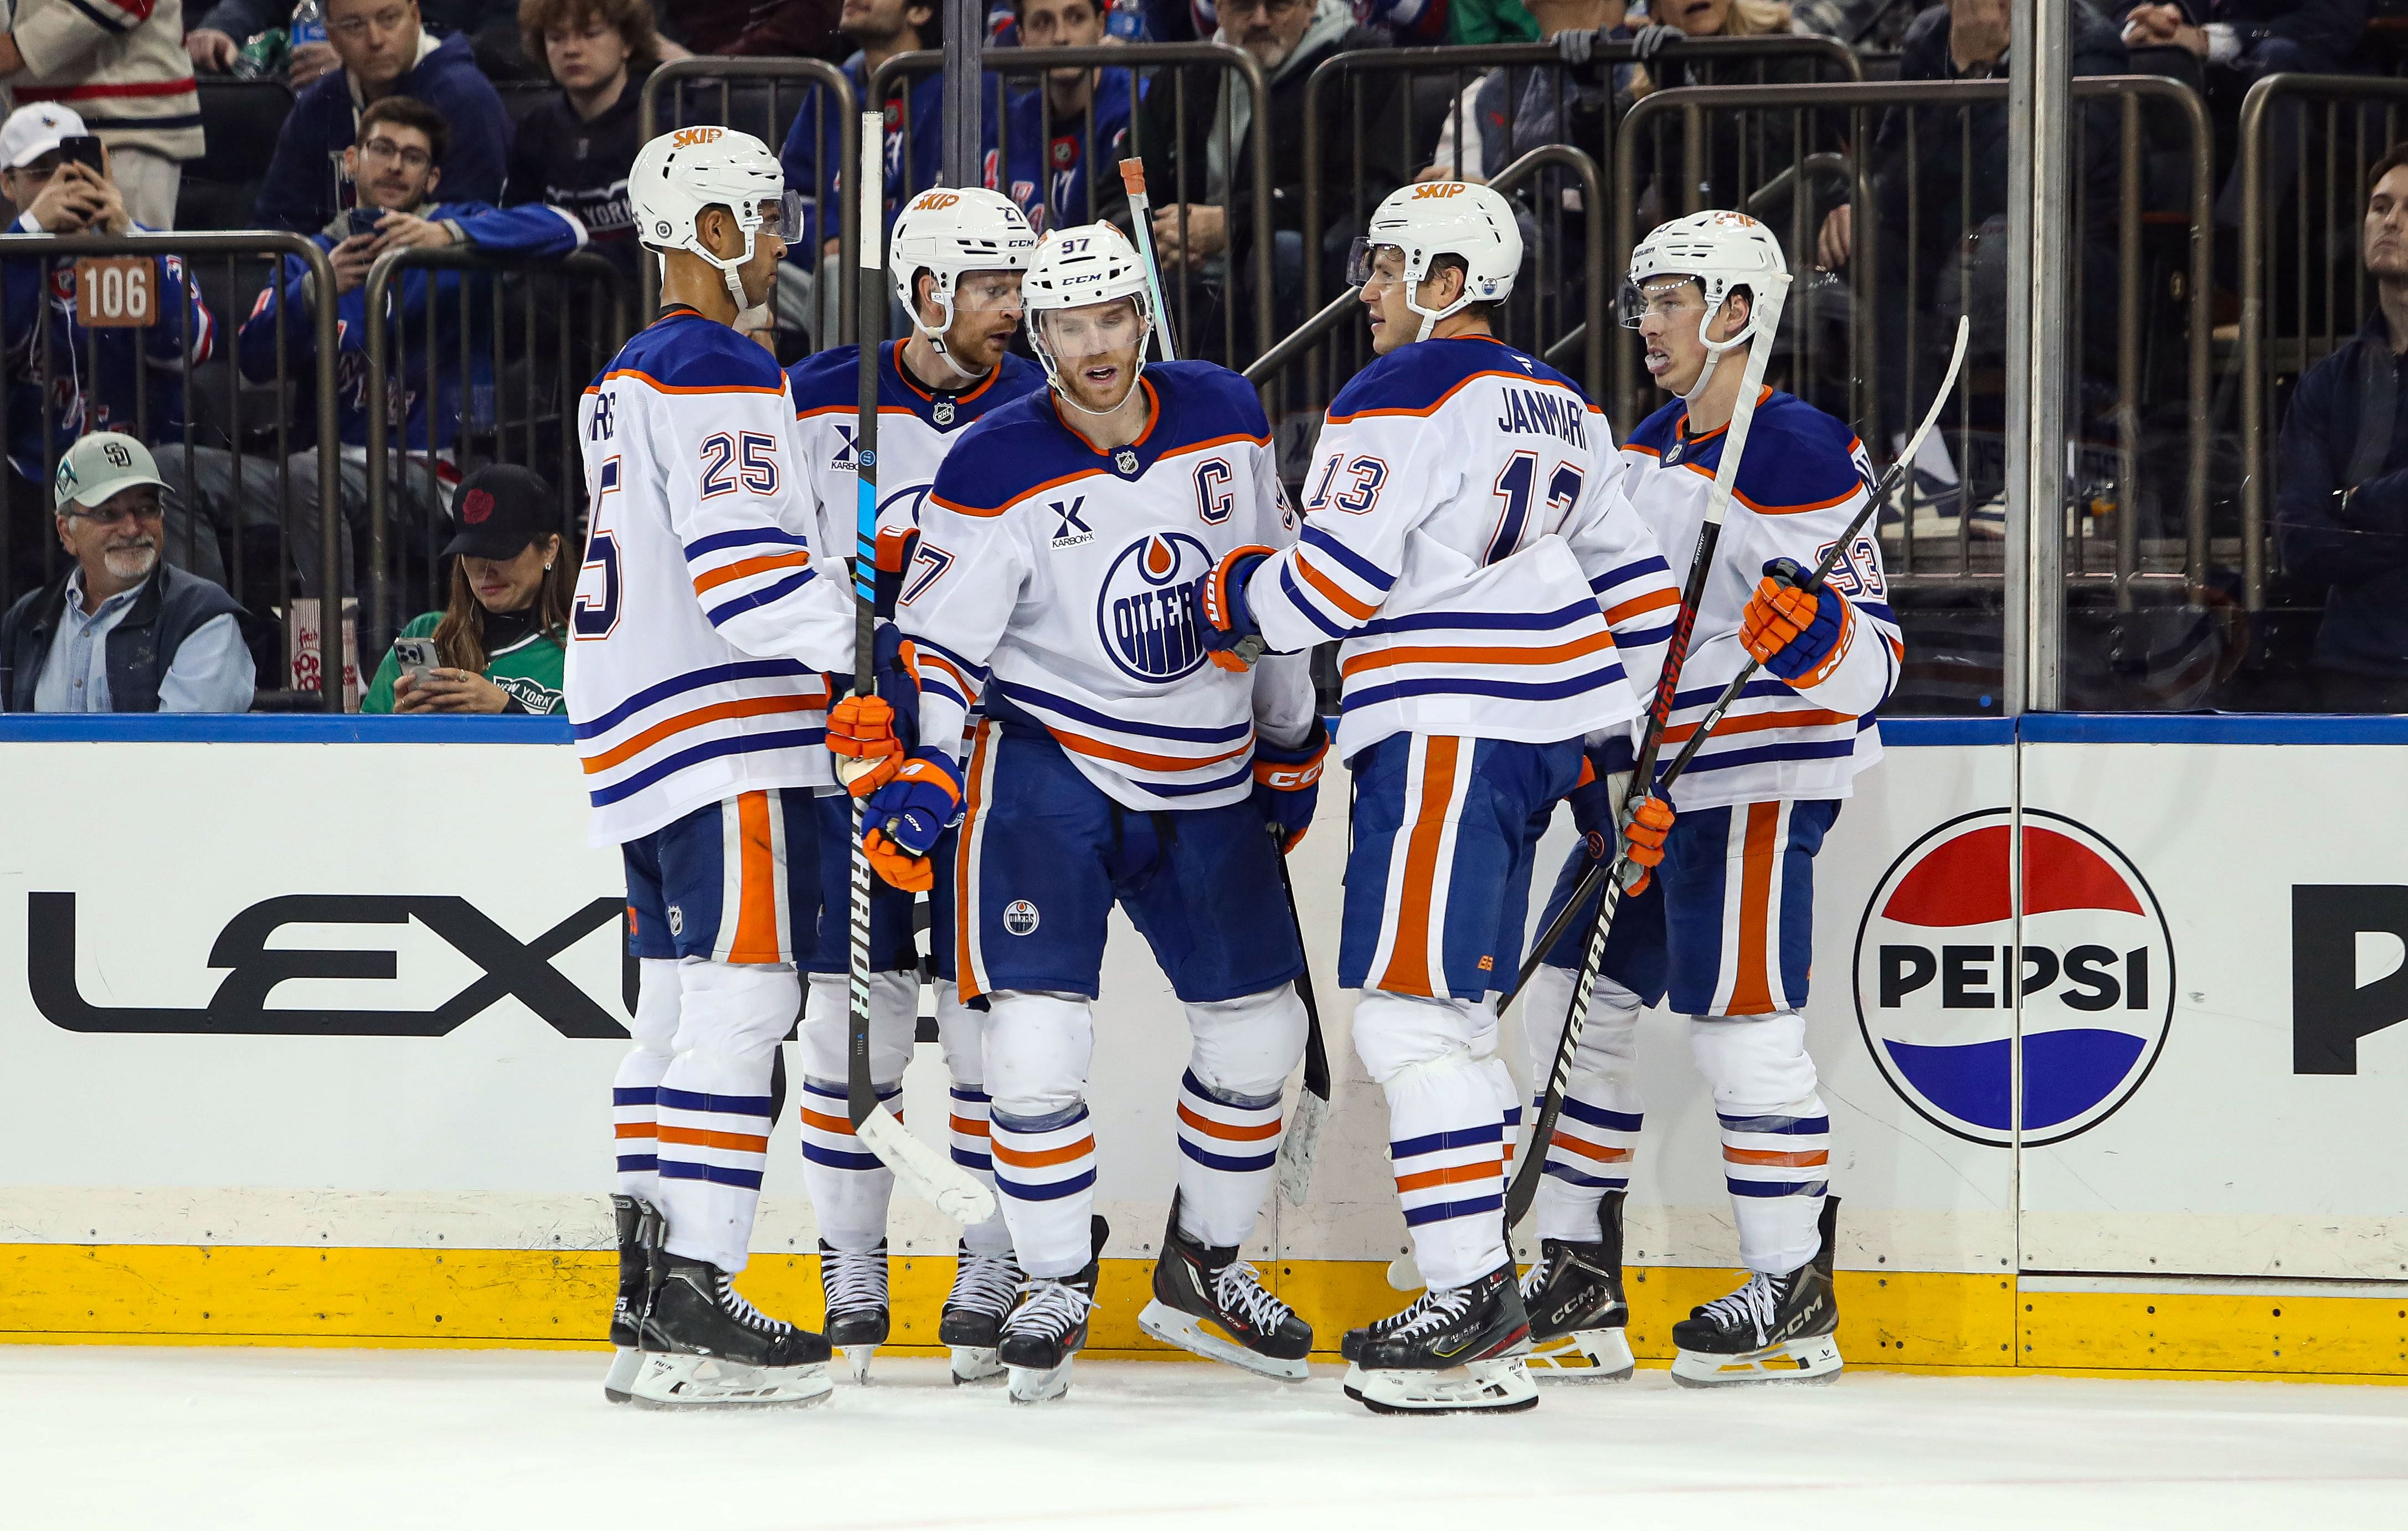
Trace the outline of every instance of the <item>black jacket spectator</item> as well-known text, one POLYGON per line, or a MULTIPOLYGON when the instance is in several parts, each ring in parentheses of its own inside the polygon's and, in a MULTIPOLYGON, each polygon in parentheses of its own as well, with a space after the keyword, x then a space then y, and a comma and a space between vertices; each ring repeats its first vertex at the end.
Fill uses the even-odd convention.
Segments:
POLYGON ((580 117, 563 93, 555 93, 521 122, 510 160, 505 205, 548 204, 574 214, 585 226, 593 250, 611 260, 631 279, 638 276, 639 256, 627 193, 627 174, 641 145, 639 116, 642 90, 650 70, 631 74, 618 101, 589 122, 580 117))
POLYGON ((2326 592, 2326 614, 2315 647, 2316 668, 2386 680, 2408 692, 2408 360, 2395 353, 2386 317, 2378 307, 2356 336, 2300 379, 2279 440, 2278 543, 2286 571, 2304 587, 2326 592))
MULTIPOLYGON (((158 712, 161 682, 188 637, 216 617, 233 615, 239 625, 246 619, 238 603, 216 583, 170 565, 163 559, 157 563, 130 610, 104 639, 110 710, 117 712, 158 712)), ((35 712, 36 694, 64 608, 68 581, 75 569, 72 564, 48 585, 18 599, 0 621, 0 710, 35 712)))
MULTIPOLYGON (((2286 70, 2325 73, 2347 72, 2364 30, 2368 7, 2365 0, 2188 0, 2187 9, 2204 27, 2229 26, 2239 51, 2231 65, 2252 76, 2286 70)), ((2118 0, 2114 15, 2119 29, 2135 6, 2162 4, 2165 0, 2118 0)))
MULTIPOLYGON (((284 124, 258 201, 260 226, 310 235, 325 227, 344 205, 337 166, 342 151, 355 142, 358 110, 348 71, 337 69, 301 93, 284 124)), ((468 38, 456 35, 442 40, 398 78, 391 93, 424 101, 443 115, 451 128, 452 148, 442 165, 447 200, 499 203, 513 134, 509 117, 492 83, 477 68, 468 38)))
POLYGON ((696 54, 738 56, 769 55, 810 56, 838 61, 853 50, 853 45, 838 35, 840 0, 680 0, 655 7, 662 34, 696 54))

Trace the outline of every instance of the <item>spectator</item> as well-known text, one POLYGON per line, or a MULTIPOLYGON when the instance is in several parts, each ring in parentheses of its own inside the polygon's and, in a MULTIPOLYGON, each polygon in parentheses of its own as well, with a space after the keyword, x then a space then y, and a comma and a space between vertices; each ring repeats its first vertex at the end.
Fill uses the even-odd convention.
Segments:
POLYGON ((439 42, 423 28, 416 0, 324 0, 328 36, 343 65, 302 91, 282 128, 259 199, 257 216, 262 226, 313 234, 353 202, 349 150, 356 140, 362 109, 388 96, 402 95, 424 102, 447 122, 458 151, 447 165, 453 193, 461 201, 498 203, 513 135, 510 120, 492 84, 477 70, 468 38, 457 35, 439 42))
POLYGON ((582 222, 595 250, 609 257, 632 280, 638 277, 639 253, 627 195, 627 175, 640 144, 639 108, 644 81, 660 61, 650 0, 521 0, 523 45, 529 57, 540 59, 561 91, 520 123, 504 202, 511 207, 541 202, 572 213, 582 222))
POLYGON ((2362 262, 2376 286, 2376 302, 2358 334, 2300 377, 2280 434, 2276 532, 2283 563, 2291 578, 2323 594, 2325 611, 2312 659, 2316 708, 2343 712, 2408 712, 2408 365, 2401 360, 2408 351, 2408 144, 2394 147, 2372 166, 2362 228, 2362 262))
MULTIPOLYGON (((314 236, 334 268, 340 338, 337 366, 340 487, 346 541, 339 563, 351 569, 348 534, 365 529, 367 521, 368 334, 365 282, 378 258, 394 249, 474 246, 506 254, 563 255, 581 243, 584 232, 571 214, 540 204, 504 210, 472 200, 434 200, 451 136, 434 108, 408 97, 387 96, 369 107, 361 119, 361 142, 344 151, 346 173, 359 185, 364 205, 314 236)), ((464 426, 490 422, 463 417, 471 400, 489 410, 494 387, 490 302, 461 300, 462 283, 490 281, 462 272, 420 267, 401 273, 387 321, 406 350, 410 375, 392 380, 392 398, 403 401, 394 450, 432 455, 434 472, 404 471, 386 498, 396 547, 408 548, 408 532, 429 529, 446 516, 452 449, 464 426), (423 383, 430 358, 437 374, 431 398, 423 383)), ((323 541, 317 452, 323 444, 294 455, 285 475, 272 457, 236 457, 222 450, 195 450, 191 485, 180 484, 201 520, 221 526, 241 515, 246 525, 280 526, 280 476, 293 495, 288 545, 306 594, 321 594, 323 541)), ((305 398, 315 375, 312 278, 305 262, 286 255, 280 279, 266 290, 238 335, 238 358, 245 377, 265 382, 276 376, 280 326, 284 366, 305 398)), ((179 453, 167 465, 171 478, 182 474, 179 453)))
MULTIPOLYGON (((297 0, 221 0, 183 39, 194 68, 212 73, 229 73, 242 46, 268 30, 287 28, 297 0)), ((481 69, 492 75, 496 65, 509 65, 518 57, 517 0, 421 0, 424 26, 439 38, 465 34, 481 69)), ((296 93, 342 64, 337 50, 328 43, 309 43, 293 50, 288 61, 288 82, 296 93)), ((521 69, 505 68, 507 78, 519 78, 521 69)))
MULTIPOLYGON (((1334 221, 1319 231, 1304 228, 1304 112, 1307 81, 1319 64, 1343 50, 1383 46, 1383 34, 1355 25, 1348 0, 1221 0, 1216 40, 1240 47, 1254 56, 1268 77, 1271 228, 1276 330, 1290 330, 1302 321, 1303 268, 1309 248, 1318 250, 1329 285, 1336 286, 1354 228, 1342 225, 1348 188, 1358 170, 1372 201, 1412 176, 1397 75, 1383 71, 1364 80, 1360 138, 1340 130, 1323 135, 1321 173, 1334 221)), ((1178 93, 1158 82, 1140 106, 1135 141, 1143 146, 1147 183, 1158 199, 1152 228, 1168 284, 1185 280, 1201 286, 1196 335, 1182 340, 1182 351, 1210 357, 1221 343, 1223 304, 1251 305, 1254 252, 1253 163, 1248 146, 1253 105, 1247 92, 1210 79, 1178 93), (1202 192, 1200 199, 1182 205, 1167 201, 1181 185, 1202 192), (1186 122, 1174 122, 1183 93, 1186 122)), ((1116 189, 1108 216, 1127 226, 1125 198, 1116 189)), ((1239 326, 1251 343, 1251 324, 1239 326)))
POLYGON ((163 484, 149 449, 129 436, 104 431, 81 437, 60 461, 54 488, 56 536, 75 563, 54 581, 18 599, 0 619, 0 706, 14 712, 244 712, 252 705, 256 671, 242 634, 238 605, 221 586, 169 565, 161 556, 163 484))
POLYGON ((172 230, 182 162, 198 159, 203 151, 203 134, 192 69, 178 45, 182 24, 180 0, 16 0, 12 18, 0 14, 0 88, 19 104, 68 103, 110 151, 113 179, 134 220, 149 230, 172 230))
POLYGON ((563 687, 567 623, 579 565, 564 557, 557 498, 542 478, 523 466, 494 464, 466 477, 459 489, 460 528, 441 554, 453 560, 447 608, 422 615, 404 627, 399 638, 432 638, 439 665, 418 678, 403 673, 398 653, 388 650, 361 705, 364 712, 564 713, 563 687))
MULTIPOLYGON (((1599 86, 1584 82, 1569 69, 1542 68, 1509 69, 1499 66, 1467 86, 1443 123, 1430 163, 1414 178, 1419 180, 1461 179, 1484 183, 1522 152, 1547 141, 1600 142, 1580 130, 1606 107, 1599 86), (1557 117, 1558 84, 1569 79, 1570 90, 1563 93, 1565 117, 1557 117)), ((1539 26, 1541 40, 1573 39, 1558 48, 1569 65, 1585 63, 1597 43, 1628 41, 1625 0, 1537 0, 1527 8, 1539 26)))
MULTIPOLYGON (((803 237, 791 243, 778 299, 781 322, 810 331, 821 347, 834 342, 839 282, 815 280, 818 262, 836 258, 840 243, 835 233, 841 156, 837 104, 815 90, 806 93, 780 155, 787 189, 810 197, 803 237)), ((906 197, 938 180, 941 160, 942 79, 934 71, 890 93, 885 103, 884 217, 889 225, 906 197)), ((942 45, 942 0, 845 0, 838 30, 857 47, 841 65, 861 100, 867 100, 877 68, 899 53, 942 45)))
MULTIPOLYGON (((161 321, 147 327, 85 328, 79 320, 73 256, 0 261, 0 372, 6 376, 8 461, 26 487, 49 482, 50 462, 87 431, 143 428, 155 442, 179 436, 184 427, 183 362, 205 363, 214 351, 215 322, 179 256, 154 258, 155 292, 164 298, 161 321)), ((113 154, 91 141, 78 114, 63 105, 20 107, 0 127, 0 193, 20 209, 10 233, 123 235, 140 230, 112 178, 113 154), (104 169, 66 158, 86 144, 99 150, 104 169)), ((196 542, 179 509, 167 529, 171 559, 214 579, 223 576, 213 543, 196 542)), ((43 538, 30 522, 10 539, 16 555, 10 588, 40 580, 43 538)), ((9 501, 39 503, 33 495, 11 494, 9 501)))
MULTIPOLYGON (((1532 10, 1520 0, 1349 0, 1356 24, 1376 31, 1394 46, 1462 46, 1526 43, 1542 36, 1532 10)), ((1210 39, 1219 26, 1219 7, 1211 0, 1158 0, 1146 6, 1149 19, 1175 5, 1185 18, 1164 16, 1168 31, 1152 31, 1154 41, 1210 39)))
POLYGON ((664 30, 686 51, 698 55, 841 57, 846 49, 840 30, 838 0, 681 0, 674 6, 664 6, 664 30))
MULTIPOLYGON (((999 150, 992 95, 985 104, 985 185, 1008 193, 1038 232, 1092 222, 1098 216, 1111 169, 1124 156, 1137 90, 1137 79, 1126 69, 1067 68, 1047 71, 1039 88, 1011 92, 1003 107, 1007 128, 999 150)), ((1014 0, 1021 45, 1039 48, 1100 46, 1106 36, 1105 0, 1014 0)))

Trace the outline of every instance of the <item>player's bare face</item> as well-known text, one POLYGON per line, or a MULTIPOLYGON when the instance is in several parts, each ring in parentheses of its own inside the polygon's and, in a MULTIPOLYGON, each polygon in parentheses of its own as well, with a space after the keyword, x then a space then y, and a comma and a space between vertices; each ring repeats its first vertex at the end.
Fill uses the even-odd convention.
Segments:
POLYGON ((1373 252, 1369 271, 1363 281, 1358 296, 1365 307, 1374 353, 1383 355, 1418 336, 1421 317, 1413 313, 1407 298, 1408 288, 1403 274, 1405 258, 1402 251, 1394 246, 1381 246, 1373 252))
MULTIPOLYGON (((776 282, 778 267, 787 247, 778 231, 778 210, 774 204, 765 207, 763 224, 755 231, 752 255, 736 271, 749 308, 766 303, 776 282)), ((717 207, 707 211, 704 236, 712 250, 724 258, 735 256, 743 250, 743 233, 734 218, 717 207)))
POLYGON ((953 322, 945 335, 946 351, 962 367, 982 374, 999 364, 1023 316, 1022 274, 1016 271, 975 271, 963 274, 956 281, 953 298, 953 322))
POLYGON ((1698 282, 1688 278, 1657 278, 1641 286, 1644 306, 1636 325, 1645 348, 1645 366, 1659 387, 1684 397, 1695 386, 1709 355, 1699 335, 1699 322, 1704 315, 1704 299, 1698 282))
POLYGON ((1111 411, 1127 400, 1135 385, 1145 330, 1135 300, 1124 298, 1077 308, 1048 311, 1039 316, 1037 335, 1054 360, 1062 386, 1074 404, 1096 414, 1111 411))

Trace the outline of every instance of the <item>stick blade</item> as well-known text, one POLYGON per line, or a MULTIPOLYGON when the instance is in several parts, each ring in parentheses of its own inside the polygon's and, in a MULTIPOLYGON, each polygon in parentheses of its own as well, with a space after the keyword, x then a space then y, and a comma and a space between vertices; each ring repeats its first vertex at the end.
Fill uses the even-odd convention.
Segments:
POLYGON ((854 1128, 857 1136, 900 1181, 944 1214, 966 1225, 987 1221, 996 1210, 995 1196, 965 1170, 915 1137, 882 1104, 873 1109, 854 1128))
POLYGON ((1314 1158, 1329 1108, 1326 1100, 1309 1089, 1299 1092, 1279 1155, 1276 1175, 1281 1194, 1291 1205, 1302 1207, 1308 1199, 1314 1158))

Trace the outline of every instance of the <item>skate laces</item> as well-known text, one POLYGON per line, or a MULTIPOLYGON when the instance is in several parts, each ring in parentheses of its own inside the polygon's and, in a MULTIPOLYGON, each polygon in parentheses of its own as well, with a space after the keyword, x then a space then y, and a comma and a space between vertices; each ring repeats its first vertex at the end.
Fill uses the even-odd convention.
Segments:
POLYGON ((981 1255, 964 1249, 958 1256, 956 1276, 946 1305, 951 1308, 996 1315, 1008 1312, 1024 1279, 1010 1255, 981 1255))
POLYGON ((1374 1326, 1386 1338, 1412 1338, 1435 1332, 1468 1312, 1472 1295, 1469 1286, 1442 1291, 1431 1289, 1407 1309, 1374 1326))
POLYGON ((884 1307, 887 1298, 888 1265, 885 1251, 840 1252, 822 1247, 821 1265, 826 1310, 831 1313, 884 1307))
POLYGON ((780 1335, 788 1331, 791 1326, 762 1312, 736 1289, 730 1277, 723 1271, 716 1274, 718 1306, 729 1316, 750 1328, 767 1335, 780 1335))
POLYGON ((1544 1290, 1555 1272, 1557 1263, 1555 1251, 1544 1251, 1541 1259, 1536 1262, 1519 1278, 1518 1290, 1526 1303, 1539 1295, 1544 1290))
POLYGON ((1775 1279, 1757 1272, 1741 1288, 1725 1297, 1704 1305, 1703 1314, 1724 1330, 1733 1330, 1751 1324, 1759 1339, 1770 1332, 1774 1324, 1778 1305, 1784 1294, 1775 1279))
POLYGON ((1065 1333, 1082 1321, 1093 1307, 1096 1300, 1088 1294, 1067 1281, 1031 1278, 1019 1289, 1023 1300, 1010 1312, 1005 1324, 1006 1332, 1033 1332, 1049 1335, 1065 1333))
POLYGON ((1214 1302, 1225 1312, 1235 1311, 1258 1333, 1275 1333, 1292 1313, 1290 1308, 1261 1285, 1256 1269, 1246 1262, 1235 1261, 1213 1275, 1214 1302))

